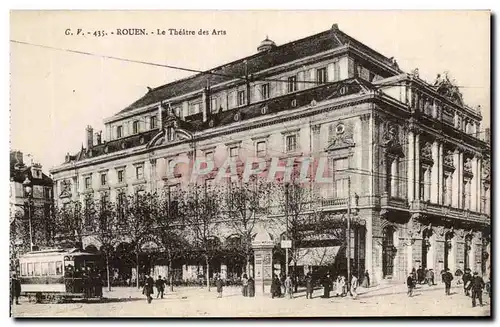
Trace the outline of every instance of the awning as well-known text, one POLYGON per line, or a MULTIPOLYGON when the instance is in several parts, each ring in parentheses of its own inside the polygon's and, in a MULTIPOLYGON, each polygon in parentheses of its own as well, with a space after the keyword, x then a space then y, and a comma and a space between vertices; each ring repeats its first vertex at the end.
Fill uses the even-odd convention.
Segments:
POLYGON ((333 246, 331 247, 302 248, 298 250, 298 254, 297 263, 298 266, 324 266, 334 264, 337 255, 341 247, 339 246, 333 246))

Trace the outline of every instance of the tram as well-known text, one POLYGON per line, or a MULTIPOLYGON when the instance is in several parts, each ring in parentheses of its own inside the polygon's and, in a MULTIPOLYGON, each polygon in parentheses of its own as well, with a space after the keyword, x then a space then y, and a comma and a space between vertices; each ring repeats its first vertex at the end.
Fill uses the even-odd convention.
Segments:
POLYGON ((37 303, 45 299, 56 302, 61 302, 65 300, 76 298, 87 299, 102 299, 102 282, 98 272, 100 271, 101 259, 99 255, 84 252, 79 249, 51 249, 49 250, 33 251, 20 256, 19 260, 20 270, 19 279, 20 279, 22 295, 27 296, 31 301, 33 297, 37 303))

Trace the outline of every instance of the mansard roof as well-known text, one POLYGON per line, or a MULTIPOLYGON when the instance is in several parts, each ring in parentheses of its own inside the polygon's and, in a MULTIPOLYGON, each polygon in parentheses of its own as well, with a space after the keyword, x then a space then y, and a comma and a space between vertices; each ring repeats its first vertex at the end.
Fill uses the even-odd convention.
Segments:
POLYGON ((393 60, 386 57, 351 37, 341 31, 335 25, 330 29, 314 35, 278 46, 268 51, 263 51, 227 64, 209 70, 205 73, 200 73, 184 79, 179 80, 151 89, 142 97, 118 113, 120 114, 160 102, 167 99, 203 89, 207 84, 214 85, 232 80, 239 77, 244 77, 246 73, 253 74, 269 68, 319 53, 337 48, 346 45, 356 48, 362 52, 366 53, 388 65, 394 67, 399 71, 393 60), (208 74, 210 73, 220 74, 221 75, 208 74))

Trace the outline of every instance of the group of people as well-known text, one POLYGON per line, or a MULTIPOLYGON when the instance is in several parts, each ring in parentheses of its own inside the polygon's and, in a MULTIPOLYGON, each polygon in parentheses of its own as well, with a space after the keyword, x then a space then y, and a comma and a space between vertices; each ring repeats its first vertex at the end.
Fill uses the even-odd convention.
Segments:
MULTIPOLYGON (((472 298, 472 306, 476 307, 476 300, 479 300, 480 307, 482 304, 482 290, 484 289, 485 285, 483 278, 476 271, 471 275, 471 271, 468 267, 463 275, 457 273, 458 277, 462 276, 464 290, 464 294, 472 298)), ((434 280, 434 274, 432 269, 424 270, 421 267, 417 270, 413 269, 407 278, 408 296, 413 296, 413 291, 417 284, 422 284, 435 285, 434 280)), ((445 285, 445 295, 451 295, 451 285, 454 278, 448 267, 441 272, 442 281, 445 285)), ((458 282, 460 285, 460 280, 458 282)))
MULTIPOLYGON (((247 275, 248 274, 244 274, 241 279, 242 283, 242 295, 245 297, 254 297, 255 295, 255 283, 254 279, 250 276, 249 278, 247 275)), ((224 285, 224 282, 220 274, 215 275, 215 282, 218 295, 217 298, 222 298, 222 294, 224 285)))
POLYGON ((285 276, 283 275, 281 279, 275 274, 272 280, 271 287, 271 294, 272 298, 286 296, 288 295, 289 298, 293 298, 294 284, 292 281, 291 277, 289 275, 285 276))
POLYGON ((482 297, 482 292, 485 286, 485 283, 482 277, 475 271, 471 276, 471 270, 467 268, 464 273, 462 277, 463 282, 464 286, 464 294, 467 296, 472 298, 472 307, 476 307, 476 300, 480 300, 479 301, 480 306, 483 306, 482 297))
MULTIPOLYGON (((354 273, 349 282, 346 277, 340 274, 334 281, 328 273, 321 281, 323 288, 323 298, 330 298, 330 293, 333 288, 334 292, 334 297, 342 297, 347 296, 349 293, 354 299, 357 298, 357 289, 359 285, 359 280, 354 273)), ((369 286, 369 276, 368 279, 364 284, 369 286)), ((368 274, 368 272, 365 273, 368 274)))
POLYGON ((161 277, 163 276, 158 276, 158 279, 155 281, 149 274, 145 274, 145 281, 143 291, 143 296, 144 294, 147 298, 148 303, 151 303, 153 298, 154 292, 154 288, 155 286, 157 290, 157 294, 156 298, 162 297, 160 298, 163 299, 165 290, 166 280, 161 277))

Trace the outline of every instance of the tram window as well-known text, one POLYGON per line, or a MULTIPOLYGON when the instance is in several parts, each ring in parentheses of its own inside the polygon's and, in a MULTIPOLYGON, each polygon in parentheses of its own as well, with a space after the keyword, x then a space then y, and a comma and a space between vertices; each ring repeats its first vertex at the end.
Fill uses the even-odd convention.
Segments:
POLYGON ((26 263, 22 263, 21 266, 21 274, 22 276, 26 276, 27 274, 26 267, 26 263))
POLYGON ((29 276, 33 276, 34 271, 33 268, 33 263, 28 263, 27 266, 27 275, 29 276))
POLYGON ((43 276, 47 276, 48 274, 48 263, 46 262, 42 262, 41 265, 41 275, 43 276))
POLYGON ((62 261, 58 261, 54 264, 56 264, 56 275, 62 275, 62 261))
POLYGON ((55 275, 56 275, 55 262, 49 262, 48 265, 48 275, 52 276, 55 275))
POLYGON ((40 264, 39 262, 35 262, 34 265, 34 276, 40 276, 41 271, 40 268, 40 264))

